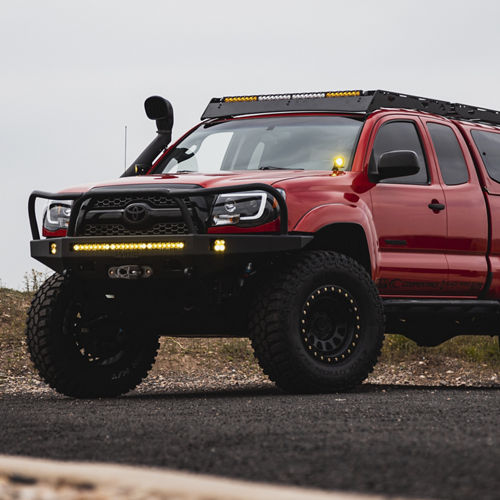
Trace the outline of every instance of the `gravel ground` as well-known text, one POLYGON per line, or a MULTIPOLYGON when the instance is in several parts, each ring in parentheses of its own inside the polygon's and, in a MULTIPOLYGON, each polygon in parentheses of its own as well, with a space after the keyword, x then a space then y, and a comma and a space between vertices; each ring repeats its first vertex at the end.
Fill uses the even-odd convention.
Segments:
MULTIPOLYGON (((380 362, 365 383, 372 385, 446 387, 500 387, 500 376, 493 367, 468 362, 454 358, 439 358, 397 362, 398 363, 380 362)), ((174 369, 168 369, 161 360, 147 378, 134 392, 139 393, 157 393, 205 390, 214 390, 238 388, 246 388, 275 387, 268 379, 253 366, 234 367, 220 366, 201 366, 198 359, 196 364, 187 359, 185 364, 179 362, 174 369)), ((18 376, 0 375, 0 395, 5 394, 46 394, 54 392, 30 370, 18 376)))

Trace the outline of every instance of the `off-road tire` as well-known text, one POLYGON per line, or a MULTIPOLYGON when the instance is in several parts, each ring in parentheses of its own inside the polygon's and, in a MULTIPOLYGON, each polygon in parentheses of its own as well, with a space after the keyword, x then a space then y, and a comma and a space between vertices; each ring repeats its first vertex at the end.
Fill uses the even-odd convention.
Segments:
POLYGON ((288 392, 329 392, 349 389, 361 383, 371 372, 379 357, 384 337, 384 321, 383 306, 376 287, 365 269, 351 258, 334 252, 317 250, 304 252, 284 262, 278 271, 260 286, 250 311, 249 325, 250 335, 256 358, 265 373, 282 389, 288 392))
POLYGON ((77 343, 72 332, 79 313, 71 313, 78 308, 75 286, 70 278, 55 273, 44 283, 35 295, 28 313, 26 334, 29 353, 36 369, 45 382, 55 390, 70 397, 86 398, 115 396, 125 393, 134 388, 146 377, 154 362, 159 346, 158 337, 137 332, 119 347, 116 355, 98 362, 87 354, 82 354, 82 348, 77 343))

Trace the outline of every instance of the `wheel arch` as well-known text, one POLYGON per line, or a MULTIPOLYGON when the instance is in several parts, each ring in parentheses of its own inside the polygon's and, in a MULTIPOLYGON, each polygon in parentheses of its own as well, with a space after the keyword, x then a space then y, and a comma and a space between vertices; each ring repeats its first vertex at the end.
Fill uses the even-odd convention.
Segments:
POLYGON ((338 222, 321 227, 314 235, 314 239, 306 248, 316 250, 329 250, 344 254, 352 258, 361 264, 370 275, 372 271, 372 260, 366 235, 362 226, 356 223, 338 222))
POLYGON ((308 248, 335 251, 346 255, 354 259, 362 265, 372 277, 376 277, 379 263, 378 254, 378 242, 375 229, 371 215, 370 208, 360 199, 357 205, 349 205, 342 203, 327 204, 317 207, 310 211, 301 218, 293 230, 314 235, 313 241, 309 244, 308 248))

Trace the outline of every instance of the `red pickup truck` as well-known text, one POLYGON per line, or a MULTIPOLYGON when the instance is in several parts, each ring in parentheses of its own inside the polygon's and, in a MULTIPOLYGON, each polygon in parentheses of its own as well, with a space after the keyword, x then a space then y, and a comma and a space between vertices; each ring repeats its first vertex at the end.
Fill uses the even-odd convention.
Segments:
POLYGON ((29 199, 32 256, 56 271, 37 292, 28 315, 27 340, 32 360, 42 377, 56 390, 74 397, 113 396, 134 388, 147 374, 156 356, 159 336, 249 336, 258 360, 266 374, 287 392, 339 391, 361 383, 377 363, 385 332, 402 334, 427 347, 461 334, 500 334, 500 216, 500 144, 500 112, 464 105, 384 91, 341 91, 302 94, 254 95, 211 99, 198 125, 170 146, 173 114, 169 101, 157 96, 145 100, 146 115, 157 122, 157 136, 120 179, 51 193, 34 191, 29 199), (39 197, 48 200, 40 235, 35 208, 39 197))

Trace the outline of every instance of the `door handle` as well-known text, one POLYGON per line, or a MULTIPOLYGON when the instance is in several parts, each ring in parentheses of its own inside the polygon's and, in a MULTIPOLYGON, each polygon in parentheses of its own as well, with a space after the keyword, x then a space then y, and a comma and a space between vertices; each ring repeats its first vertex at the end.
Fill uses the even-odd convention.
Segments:
POLYGON ((433 200, 429 205, 428 203, 428 208, 432 209, 433 211, 438 212, 445 209, 445 205, 438 202, 436 201, 438 200, 433 200))

